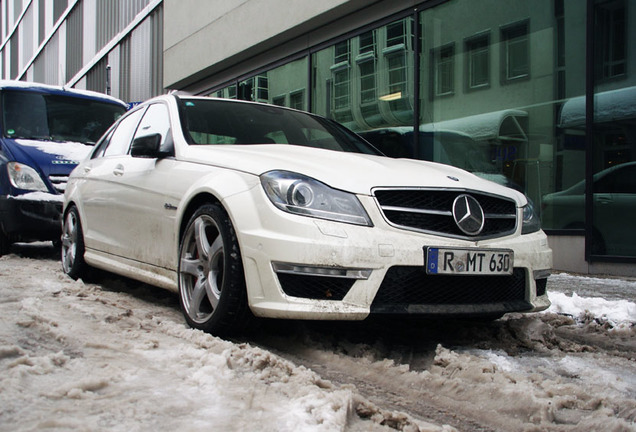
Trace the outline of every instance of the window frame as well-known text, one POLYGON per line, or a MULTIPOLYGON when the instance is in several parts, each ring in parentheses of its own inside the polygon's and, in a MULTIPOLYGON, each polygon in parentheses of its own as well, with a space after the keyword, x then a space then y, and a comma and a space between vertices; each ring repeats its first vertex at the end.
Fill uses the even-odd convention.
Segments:
POLYGON ((464 39, 465 59, 465 87, 467 91, 475 91, 490 88, 491 84, 491 63, 490 46, 491 40, 490 35, 490 31, 486 31, 464 39), (481 59, 484 61, 486 67, 484 83, 475 83, 475 63, 481 59), (486 58, 484 60, 482 56, 486 58))
POLYGON ((523 20, 500 27, 501 51, 501 83, 505 84, 529 80, 531 77, 530 51, 531 47, 530 34, 530 22, 528 18, 523 20), (511 48, 524 46, 525 52, 523 56, 525 61, 518 66, 511 66, 511 48), (511 69, 518 69, 523 70, 520 72, 512 72, 511 69))
POLYGON ((430 74, 434 77, 431 81, 431 93, 434 98, 453 96, 455 92, 455 42, 451 42, 432 49, 430 53, 432 70, 430 74), (449 91, 440 91, 440 78, 443 66, 448 67, 448 73, 449 91))

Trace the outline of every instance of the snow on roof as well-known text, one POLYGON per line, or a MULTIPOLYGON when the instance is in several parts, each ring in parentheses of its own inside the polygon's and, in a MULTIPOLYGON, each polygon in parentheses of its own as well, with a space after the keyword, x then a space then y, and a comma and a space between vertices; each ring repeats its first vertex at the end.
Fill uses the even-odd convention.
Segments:
POLYGON ((62 86, 56 86, 32 82, 9 80, 0 80, 0 89, 7 88, 41 89, 58 92, 66 92, 70 94, 74 94, 94 98, 98 98, 104 100, 106 100, 120 104, 127 105, 123 101, 108 95, 94 91, 71 88, 69 88, 62 86))
MULTIPOLYGON (((594 120, 597 122, 607 122, 636 117, 636 86, 615 90, 602 92, 595 95, 594 106, 594 120)), ((579 96, 570 99, 565 102, 562 108, 559 121, 559 127, 564 128, 571 128, 580 127, 585 125, 586 110, 586 96, 579 96)))
POLYGON ((528 117, 527 111, 512 109, 505 110, 497 111, 469 116, 455 119, 426 124, 420 127, 420 131, 430 131, 435 132, 444 130, 458 132, 466 134, 477 140, 482 139, 490 139, 499 137, 502 124, 507 117, 528 117))

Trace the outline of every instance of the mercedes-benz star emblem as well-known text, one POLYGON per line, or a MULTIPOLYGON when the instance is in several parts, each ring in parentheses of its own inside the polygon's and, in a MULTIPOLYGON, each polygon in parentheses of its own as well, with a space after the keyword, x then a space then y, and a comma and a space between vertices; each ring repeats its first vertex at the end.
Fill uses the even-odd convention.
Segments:
POLYGON ((453 203, 452 211, 455 222, 461 231, 469 235, 477 235, 483 230, 485 219, 483 209, 477 200, 470 195, 462 194, 455 199, 453 203))

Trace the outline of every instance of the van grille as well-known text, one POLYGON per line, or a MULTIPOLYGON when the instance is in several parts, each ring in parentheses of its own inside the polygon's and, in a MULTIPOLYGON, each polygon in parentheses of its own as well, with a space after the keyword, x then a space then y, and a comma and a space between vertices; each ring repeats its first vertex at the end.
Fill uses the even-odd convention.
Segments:
POLYGON ((69 176, 53 175, 49 176, 49 180, 52 184, 56 191, 57 191, 61 194, 64 194, 68 180, 69 176))
POLYGON ((424 232, 439 235, 472 240, 505 236, 514 233, 516 226, 516 203, 511 199, 472 191, 460 190, 408 189, 375 189, 374 194, 385 218, 392 225, 398 228, 424 232), (459 229, 452 215, 452 208, 454 200, 461 194, 466 194, 471 196, 479 202, 484 212, 485 221, 483 229, 478 236, 468 236, 459 229))

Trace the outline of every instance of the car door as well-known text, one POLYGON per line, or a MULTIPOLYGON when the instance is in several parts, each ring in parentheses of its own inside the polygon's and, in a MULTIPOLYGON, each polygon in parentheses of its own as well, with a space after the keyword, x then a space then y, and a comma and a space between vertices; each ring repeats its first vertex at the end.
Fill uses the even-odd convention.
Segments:
POLYGON ((172 157, 161 158, 131 157, 130 146, 134 140, 152 135, 159 135, 163 147, 171 147, 172 135, 167 105, 158 102, 123 119, 114 132, 102 154, 97 154, 86 167, 86 184, 83 188, 86 246, 120 257, 163 267, 174 267, 174 263, 169 262, 170 252, 175 242, 174 222, 176 206, 169 204, 175 201, 177 183, 170 179, 170 174, 176 162, 172 157))
POLYGON ((79 166, 81 180, 78 184, 79 193, 81 197, 78 201, 82 218, 83 228, 86 248, 112 254, 120 253, 123 246, 120 242, 121 216, 119 210, 122 204, 119 200, 119 193, 121 178, 119 174, 121 165, 125 160, 129 159, 128 152, 132 138, 145 111, 145 107, 129 113, 121 120, 103 142, 99 143, 90 160, 79 166))
POLYGON ((160 103, 150 105, 144 114, 134 136, 132 141, 154 136, 160 140, 160 148, 165 150, 166 157, 128 157, 120 161, 115 168, 119 173, 116 210, 117 216, 123 223, 118 232, 121 256, 137 261, 167 268, 175 268, 171 253, 177 245, 175 223, 177 205, 183 192, 180 188, 180 182, 173 176, 177 163, 173 156, 172 133, 167 105, 160 103))

